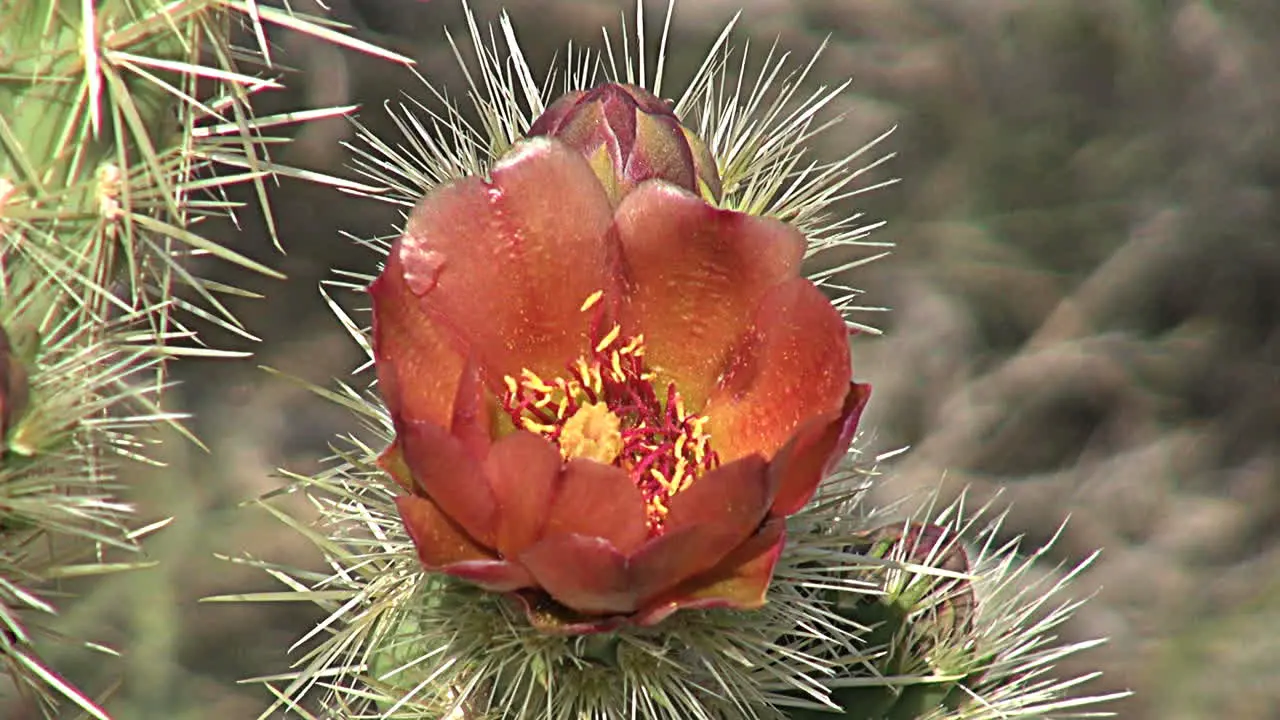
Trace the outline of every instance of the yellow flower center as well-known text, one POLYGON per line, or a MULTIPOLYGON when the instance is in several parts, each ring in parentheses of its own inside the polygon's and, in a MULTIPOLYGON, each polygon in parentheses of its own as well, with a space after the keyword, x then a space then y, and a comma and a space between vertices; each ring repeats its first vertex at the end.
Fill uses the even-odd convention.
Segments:
POLYGON ((582 457, 606 464, 614 463, 623 448, 620 418, 608 408, 606 403, 597 402, 582 405, 561 427, 559 443, 565 458, 582 457))
POLYGON ((671 497, 688 488, 700 474, 719 465, 719 458, 710 446, 710 435, 705 431, 706 417, 688 413, 673 382, 660 394, 653 384, 657 376, 645 365, 643 335, 621 342, 621 328, 615 325, 606 333, 600 333, 602 315, 597 306, 604 293, 596 291, 581 305, 584 312, 597 308, 592 335, 595 344, 590 352, 569 364, 566 374, 547 381, 525 368, 519 379, 507 375, 501 405, 517 427, 540 435, 556 443, 565 459, 581 457, 624 468, 645 497, 650 532, 660 534, 671 497))

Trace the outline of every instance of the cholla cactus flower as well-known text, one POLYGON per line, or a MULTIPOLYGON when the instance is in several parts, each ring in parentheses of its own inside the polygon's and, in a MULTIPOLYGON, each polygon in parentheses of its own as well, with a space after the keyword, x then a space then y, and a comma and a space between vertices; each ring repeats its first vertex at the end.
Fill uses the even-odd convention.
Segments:
POLYGON ((320 546, 335 572, 327 576, 257 562, 331 616, 299 644, 322 638, 274 691, 280 707, 301 709, 302 697, 316 690, 327 717, 451 720, 665 720, 1050 716, 1107 698, 1066 696, 1077 680, 1044 680, 1044 665, 1083 646, 1055 647, 1052 630, 1073 608, 1033 621, 1034 611, 1066 583, 1031 597, 1007 590, 1028 565, 1014 565, 1015 545, 992 546, 999 522, 980 526, 955 506, 928 518, 886 525, 885 512, 865 507, 866 492, 878 478, 874 462, 851 447, 870 388, 854 380, 849 344, 857 293, 833 278, 883 252, 867 235, 878 225, 839 212, 838 204, 866 190, 854 184, 884 158, 863 159, 882 137, 833 162, 810 159, 809 140, 835 123, 817 118, 844 86, 803 91, 812 64, 792 68, 785 54, 769 53, 755 85, 729 77, 729 69, 747 60, 730 49, 728 27, 677 101, 664 99, 661 67, 649 74, 641 3, 634 37, 598 56, 571 49, 562 92, 534 79, 504 15, 500 33, 486 32, 466 13, 479 68, 465 63, 480 124, 469 123, 441 89, 427 88, 444 107, 415 106, 397 115, 405 142, 362 133, 357 165, 407 216, 402 232, 367 244, 385 254, 379 274, 337 284, 373 299, 369 326, 330 303, 372 362, 377 386, 325 394, 361 413, 373 439, 350 437, 332 469, 290 487, 312 499, 324 520, 318 531, 275 511, 320 546), (831 248, 863 250, 861 259, 821 262, 831 248))
MULTIPOLYGON (((396 502, 425 567, 523 598, 533 621, 606 628, 625 618, 653 625, 681 606, 759 607, 785 536, 785 519, 807 503, 833 458, 843 457, 869 390, 851 382, 846 325, 826 297, 797 271, 806 245, 799 231, 780 221, 715 207, 665 176, 662 163, 637 163, 647 138, 639 134, 626 162, 592 164, 577 149, 551 136, 521 140, 494 165, 487 178, 469 177, 435 188, 415 208, 373 288, 373 345, 380 389, 394 423, 397 438, 381 462, 406 491, 396 502), (614 209, 601 177, 622 196, 614 209)), ((689 186, 698 177, 693 165, 665 148, 671 176, 689 186)), ((687 149, 674 121, 653 142, 687 149)), ((608 113, 589 113, 601 134, 616 138, 608 113)), ((593 93, 631 97, 622 85, 608 84, 593 93)))

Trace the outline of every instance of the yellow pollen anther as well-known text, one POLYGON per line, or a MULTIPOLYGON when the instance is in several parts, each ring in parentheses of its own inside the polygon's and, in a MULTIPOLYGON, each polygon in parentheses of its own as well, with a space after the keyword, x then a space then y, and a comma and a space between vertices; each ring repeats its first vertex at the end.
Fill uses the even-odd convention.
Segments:
POLYGON ((560 448, 565 458, 582 457, 606 464, 613 463, 623 449, 620 418, 610 410, 605 403, 588 403, 580 407, 574 415, 564 422, 559 439, 560 448))
POLYGON ((586 298, 579 310, 584 312, 588 310, 596 304, 603 297, 604 291, 602 290, 597 290, 586 298))
POLYGON ((611 368, 613 372, 613 379, 618 382, 622 382, 625 378, 625 374, 623 371, 621 366, 620 355, 616 352, 611 355, 611 368))
POLYGON ((615 325, 601 340, 595 347, 595 352, 602 352, 618 338, 621 332, 620 326, 615 325))
POLYGON ((524 385, 529 388, 540 393, 549 393, 555 389, 548 385, 537 374, 526 368, 521 372, 524 379, 524 385))

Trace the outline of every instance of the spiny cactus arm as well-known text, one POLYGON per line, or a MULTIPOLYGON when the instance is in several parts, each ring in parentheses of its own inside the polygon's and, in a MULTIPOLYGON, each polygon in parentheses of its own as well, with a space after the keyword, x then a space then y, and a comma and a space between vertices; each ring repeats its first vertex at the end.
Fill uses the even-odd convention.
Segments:
POLYGON ((116 293, 95 292, 91 311, 102 313, 113 295, 124 295, 133 310, 149 305, 169 308, 175 284, 189 286, 198 298, 190 309, 233 332, 244 330, 218 298, 227 289, 211 288, 182 266, 190 256, 211 255, 257 272, 276 276, 268 267, 206 239, 189 228, 202 217, 235 210, 221 190, 234 183, 253 183, 275 243, 275 223, 266 200, 266 180, 273 175, 299 172, 272 162, 267 148, 282 141, 263 132, 283 124, 347 113, 351 107, 330 108, 282 118, 254 119, 250 105, 252 94, 281 87, 279 81, 266 76, 270 54, 266 46, 242 48, 231 42, 236 23, 250 21, 260 42, 268 30, 299 32, 402 62, 408 61, 307 18, 245 0, 110 0, 95 3, 10 1, 0 8, 0 150, 0 175, 14 185, 8 216, 15 222, 31 221, 34 243, 64 247, 96 272, 88 278, 101 288, 120 281, 128 290, 116 293), (212 174, 221 165, 244 169, 241 173, 212 174), (123 272, 102 272, 108 266, 123 272))
MULTIPOLYGON (((101 645, 60 636, 50 624, 57 609, 49 586, 63 579, 148 567, 149 563, 135 556, 138 540, 164 524, 132 529, 133 508, 119 498, 120 488, 112 466, 119 457, 142 457, 147 446, 136 437, 137 430, 161 422, 178 422, 179 416, 159 411, 157 397, 162 387, 150 382, 162 357, 123 344, 128 316, 107 327, 81 321, 82 309, 59 283, 51 283, 44 267, 18 257, 16 262, 6 262, 0 292, 0 327, 5 328, 0 389, 0 582, 0 655, 19 689, 52 717, 67 700, 94 718, 106 717, 98 702, 61 678, 41 655, 54 642, 105 652, 101 645)), ((13 237, 4 237, 3 258, 13 260, 13 237)))
POLYGON ((404 63, 408 60, 346 36, 331 23, 242 0, 0 0, 0 324, 7 338, 0 356, 0 617, 0 657, 22 691, 49 716, 63 716, 69 703, 93 718, 106 718, 100 699, 80 691, 51 668, 48 640, 61 640, 46 621, 58 609, 47 590, 62 579, 147 567, 136 554, 139 540, 167 524, 162 520, 137 529, 133 508, 121 501, 120 460, 147 460, 152 427, 164 424, 181 429, 182 415, 165 410, 166 361, 175 355, 237 356, 202 344, 188 324, 194 317, 251 338, 221 298, 244 291, 203 280, 191 260, 206 256, 279 278, 279 273, 202 235, 202 220, 238 209, 224 191, 233 184, 252 183, 274 237, 266 190, 274 176, 293 174, 341 185, 337 179, 292 170, 272 161, 268 149, 288 139, 269 135, 286 124, 344 114, 352 108, 329 108, 257 119, 249 102, 256 93, 281 88, 267 41, 274 32, 293 31, 404 63))

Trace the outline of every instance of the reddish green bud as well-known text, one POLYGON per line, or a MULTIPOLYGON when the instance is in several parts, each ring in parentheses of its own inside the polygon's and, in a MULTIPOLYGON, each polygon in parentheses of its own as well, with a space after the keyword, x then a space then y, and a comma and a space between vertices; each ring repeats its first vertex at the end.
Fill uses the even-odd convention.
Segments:
POLYGON ((878 675, 892 677, 954 676, 956 680, 924 682, 893 687, 851 685, 834 689, 831 696, 844 712, 797 710, 788 712, 789 720, 911 720, 915 718, 941 716, 942 710, 956 710, 970 701, 967 689, 981 676, 981 662, 975 657, 972 636, 976 603, 970 580, 933 574, 927 568, 968 576, 971 565, 955 531, 938 525, 919 523, 895 523, 863 533, 850 549, 862 555, 891 562, 892 566, 876 566, 860 573, 862 579, 879 585, 880 594, 839 593, 858 596, 851 602, 834 602, 834 611, 867 630, 863 638, 869 651, 877 654, 874 662, 878 675))
MULTIPOLYGON (((955 532, 938 525, 913 523, 905 527, 899 523, 872 530, 867 537, 870 545, 867 555, 962 574, 970 573, 970 564, 955 532)), ((936 631, 968 631, 972 626, 975 603, 971 582, 965 579, 930 576, 921 574, 914 577, 912 582, 901 588, 889 588, 892 597, 907 611, 928 610, 932 616, 936 631)))
POLYGON ((4 439, 25 409, 28 398, 28 386, 26 373, 24 368, 15 356, 7 334, 3 327, 0 327, 0 442, 4 439))
POLYGON ((698 136, 682 124, 672 110, 671 104, 636 86, 617 83, 607 83, 587 91, 571 92, 557 99, 530 125, 528 136, 549 136, 560 140, 583 154, 596 172, 614 205, 641 183, 653 179, 664 180, 713 201, 720 200, 721 184, 714 156, 698 136))

